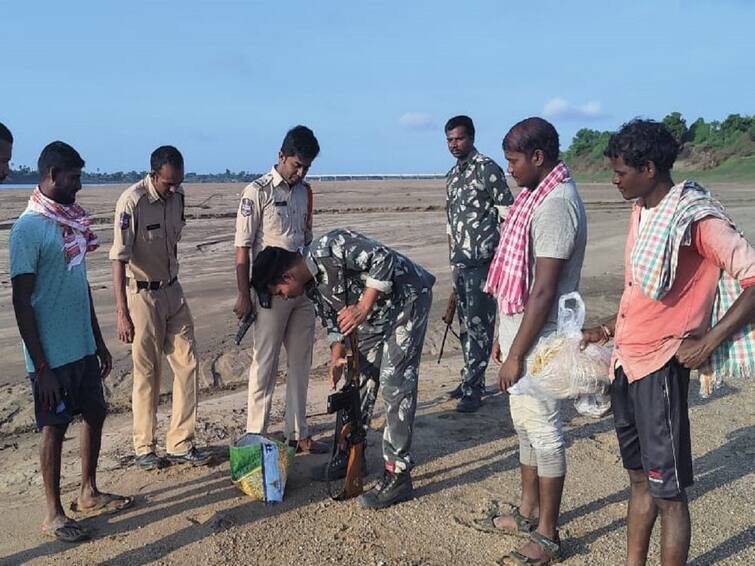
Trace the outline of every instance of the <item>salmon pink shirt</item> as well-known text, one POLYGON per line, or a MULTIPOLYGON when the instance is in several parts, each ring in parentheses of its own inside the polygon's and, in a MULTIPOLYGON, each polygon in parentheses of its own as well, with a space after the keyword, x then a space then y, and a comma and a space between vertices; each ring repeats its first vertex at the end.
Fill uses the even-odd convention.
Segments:
POLYGON ((633 280, 630 259, 633 246, 639 234, 642 205, 636 202, 632 210, 625 252, 625 285, 616 322, 613 358, 610 366, 613 379, 613 369, 620 363, 629 382, 643 378, 664 366, 676 353, 682 340, 687 336, 705 333, 709 327, 721 269, 740 282, 744 289, 755 284, 755 251, 744 238, 724 220, 708 217, 692 224, 692 244, 679 250, 677 271, 672 288, 661 300, 653 300, 644 295, 638 283, 633 280))

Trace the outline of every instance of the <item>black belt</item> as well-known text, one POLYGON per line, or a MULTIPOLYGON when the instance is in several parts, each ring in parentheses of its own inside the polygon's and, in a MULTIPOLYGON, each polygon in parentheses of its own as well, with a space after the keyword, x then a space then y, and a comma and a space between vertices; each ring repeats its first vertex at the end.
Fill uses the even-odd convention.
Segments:
POLYGON ((167 282, 159 281, 134 281, 138 290, 157 290, 161 288, 173 285, 177 280, 177 276, 167 282))

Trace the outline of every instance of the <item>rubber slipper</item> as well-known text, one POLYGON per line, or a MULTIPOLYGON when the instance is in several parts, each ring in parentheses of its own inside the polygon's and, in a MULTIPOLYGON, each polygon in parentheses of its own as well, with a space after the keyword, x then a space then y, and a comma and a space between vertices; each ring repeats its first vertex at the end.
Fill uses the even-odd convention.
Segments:
POLYGON ((54 528, 48 527, 44 527, 41 532, 48 537, 57 539, 59 541, 67 543, 74 543, 89 540, 91 537, 90 533, 83 527, 74 521, 70 521, 60 526, 54 528))
POLYGON ((102 493, 98 503, 93 507, 81 509, 75 499, 71 504, 69 509, 81 516, 88 517, 96 516, 101 514, 110 513, 115 513, 129 508, 133 505, 134 501, 133 497, 102 493))

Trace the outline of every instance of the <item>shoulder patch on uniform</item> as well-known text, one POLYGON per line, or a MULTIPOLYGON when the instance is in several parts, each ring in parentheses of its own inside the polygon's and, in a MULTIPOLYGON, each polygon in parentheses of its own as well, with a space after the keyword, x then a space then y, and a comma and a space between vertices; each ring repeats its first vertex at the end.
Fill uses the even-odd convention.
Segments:
POLYGON ((125 230, 129 228, 131 219, 131 215, 125 212, 122 212, 120 216, 119 222, 120 228, 121 230, 125 230))
POLYGON ((252 212, 252 208, 253 204, 251 199, 246 197, 241 199, 240 212, 242 216, 246 217, 250 216, 252 212))

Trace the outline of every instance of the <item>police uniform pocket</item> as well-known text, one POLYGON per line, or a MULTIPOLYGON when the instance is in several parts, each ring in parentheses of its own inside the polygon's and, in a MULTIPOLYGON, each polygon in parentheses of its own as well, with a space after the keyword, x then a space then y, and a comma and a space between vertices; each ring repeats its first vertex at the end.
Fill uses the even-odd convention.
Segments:
POLYGON ((162 224, 157 223, 153 224, 147 225, 144 235, 145 239, 149 242, 157 241, 160 240, 160 241, 164 239, 164 232, 162 224))
POLYGON ((286 233, 290 228, 290 217, 287 202, 283 201, 274 201, 265 207, 265 212, 264 216, 267 226, 271 228, 280 234, 286 233))
POLYGON ((290 226, 291 216, 292 213, 289 209, 288 203, 285 201, 278 202, 274 202, 274 207, 277 216, 281 225, 287 228, 290 226))

